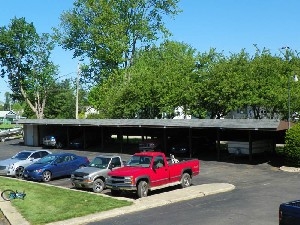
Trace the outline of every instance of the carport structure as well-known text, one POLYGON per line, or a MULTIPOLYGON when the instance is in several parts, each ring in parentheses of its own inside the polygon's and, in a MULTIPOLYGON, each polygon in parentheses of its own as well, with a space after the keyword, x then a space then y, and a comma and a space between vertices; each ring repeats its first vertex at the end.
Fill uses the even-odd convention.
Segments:
POLYGON ((162 142, 162 151, 167 152, 167 142, 168 138, 173 136, 178 137, 187 137, 190 148, 190 157, 193 147, 193 138, 207 137, 214 140, 215 146, 214 150, 216 154, 216 158, 220 160, 220 141, 241 141, 248 142, 249 146, 249 160, 252 161, 252 145, 254 141, 267 139, 271 140, 273 152, 275 150, 276 144, 280 144, 284 143, 285 132, 288 128, 288 123, 285 121, 262 119, 263 120, 245 119, 154 119, 64 119, 22 119, 15 122, 24 126, 24 144, 31 146, 41 146, 43 136, 55 133, 59 133, 65 136, 68 141, 76 135, 81 134, 84 138, 84 142, 89 137, 93 136, 97 140, 103 150, 106 138, 112 135, 117 135, 121 141, 120 152, 125 153, 123 147, 123 136, 139 136, 143 139, 144 137, 159 138, 162 142))

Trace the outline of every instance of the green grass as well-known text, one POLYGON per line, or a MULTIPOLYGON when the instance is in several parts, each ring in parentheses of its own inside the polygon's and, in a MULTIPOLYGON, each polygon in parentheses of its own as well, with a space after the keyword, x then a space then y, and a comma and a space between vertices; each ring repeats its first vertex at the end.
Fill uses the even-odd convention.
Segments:
POLYGON ((40 225, 52 222, 64 220, 76 217, 84 216, 90 214, 109 210, 125 206, 131 205, 133 202, 122 200, 118 200, 110 197, 106 197, 87 192, 82 192, 59 188, 53 186, 49 186, 33 182, 28 182, 4 177, 0 177, 1 189, 2 191, 6 189, 18 190, 19 192, 25 191, 26 195, 25 200, 17 199, 12 200, 12 203, 27 221, 28 221, 33 225, 40 225))
POLYGON ((12 124, 0 124, 0 129, 9 129, 17 127, 16 125, 12 124))

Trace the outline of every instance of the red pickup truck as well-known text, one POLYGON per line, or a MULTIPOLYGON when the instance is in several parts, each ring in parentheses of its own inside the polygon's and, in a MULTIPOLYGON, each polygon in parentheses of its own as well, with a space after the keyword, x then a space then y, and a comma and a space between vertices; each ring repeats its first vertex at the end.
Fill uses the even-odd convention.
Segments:
POLYGON ((111 190, 112 197, 120 195, 121 191, 136 191, 139 198, 147 196, 149 191, 175 185, 179 185, 183 188, 190 186, 192 181, 192 177, 198 175, 200 171, 200 163, 198 159, 186 159, 178 160, 173 157, 167 159, 164 153, 160 152, 141 152, 133 155, 126 165, 125 167, 119 168, 109 172, 106 181, 106 187, 111 190))

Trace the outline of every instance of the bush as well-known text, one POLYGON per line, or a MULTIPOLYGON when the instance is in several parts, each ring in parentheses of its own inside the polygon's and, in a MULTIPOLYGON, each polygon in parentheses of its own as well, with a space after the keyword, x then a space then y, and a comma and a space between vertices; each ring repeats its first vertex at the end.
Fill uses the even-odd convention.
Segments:
POLYGON ((285 144, 283 152, 287 165, 294 166, 300 166, 300 123, 298 123, 292 127, 288 130, 287 130, 285 138, 285 144))

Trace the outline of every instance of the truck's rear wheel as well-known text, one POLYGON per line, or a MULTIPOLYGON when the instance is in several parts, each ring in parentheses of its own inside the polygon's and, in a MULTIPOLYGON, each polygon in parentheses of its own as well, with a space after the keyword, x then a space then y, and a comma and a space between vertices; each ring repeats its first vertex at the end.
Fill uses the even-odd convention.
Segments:
POLYGON ((93 182, 93 191, 96 193, 101 193, 104 189, 105 185, 102 179, 99 178, 97 179, 93 182))
POLYGON ((191 184, 191 180, 192 180, 190 175, 188 173, 184 173, 182 176, 181 181, 181 187, 184 188, 189 187, 191 184))
POLYGON ((141 181, 138 185, 137 193, 139 198, 146 197, 147 197, 149 188, 148 185, 149 184, 145 181, 141 181))
POLYGON ((120 196, 121 192, 122 191, 118 190, 111 189, 111 195, 114 196, 120 196))

